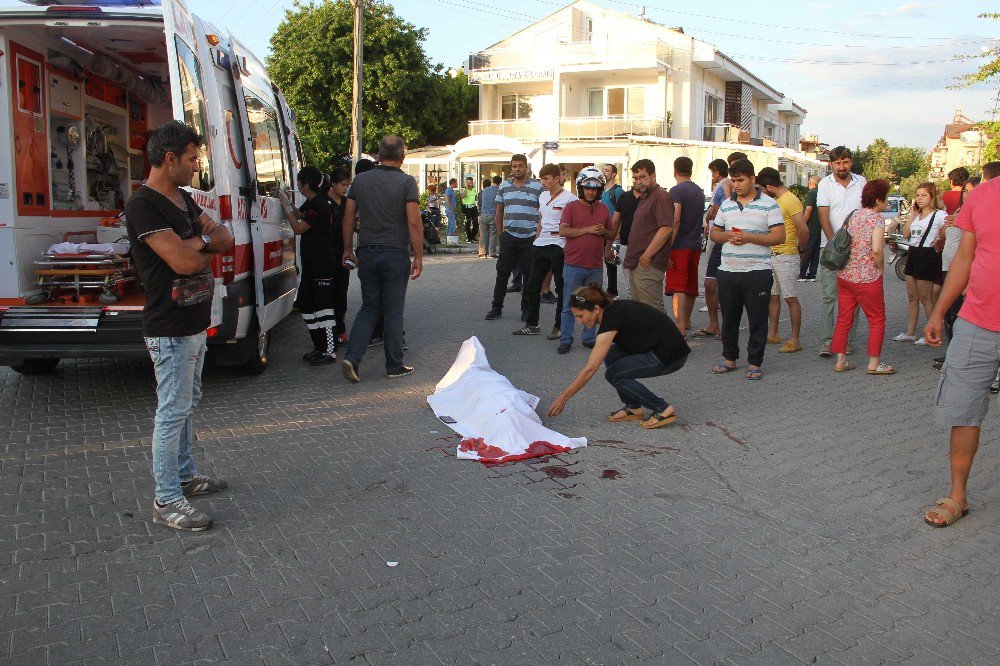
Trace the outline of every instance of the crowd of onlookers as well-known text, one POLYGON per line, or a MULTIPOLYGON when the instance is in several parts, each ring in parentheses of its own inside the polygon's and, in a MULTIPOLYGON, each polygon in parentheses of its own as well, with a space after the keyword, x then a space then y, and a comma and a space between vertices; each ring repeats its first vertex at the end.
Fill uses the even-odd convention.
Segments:
MULTIPOLYGON (((565 170, 546 163, 533 178, 525 155, 512 155, 509 176, 492 178, 477 192, 471 176, 459 191, 453 178, 441 197, 431 185, 424 203, 433 226, 445 215, 446 234, 455 234, 460 205, 469 241, 478 240, 480 256, 497 258, 489 320, 501 319, 508 294, 519 292, 520 324, 515 336, 540 336, 540 305, 556 301, 549 338, 559 355, 571 352, 579 324, 581 345, 591 349, 586 365, 547 410, 555 417, 601 367, 622 404, 606 415, 609 422, 637 421, 646 429, 662 428, 678 419, 677 408, 638 380, 675 373, 686 365, 690 338, 720 339, 722 359, 710 371, 720 375, 739 370, 741 322, 747 320, 746 380, 761 381, 767 344, 780 344, 779 353, 802 352, 800 284, 820 280, 822 291, 820 357, 836 356, 834 371, 849 372, 859 308, 869 321, 867 374, 892 375, 897 369, 881 360, 885 327, 885 211, 891 185, 852 173, 852 153, 842 145, 831 152, 831 174, 813 183, 803 205, 772 167, 758 168, 739 151, 709 164, 712 187, 707 212, 705 192, 694 181, 693 160, 682 156, 672 161, 672 188, 647 158, 630 165, 632 189, 620 186, 615 165, 583 167, 568 190, 565 170), (693 331, 692 315, 699 292, 700 262, 707 251, 703 285, 709 324, 693 331), (779 326, 782 301, 789 310, 790 336, 783 340, 779 326)), ((297 304, 313 343, 302 359, 316 367, 336 362, 340 347, 343 377, 357 383, 366 350, 382 341, 388 377, 403 378, 415 370, 404 362, 404 307, 408 282, 422 275, 424 229, 417 183, 400 169, 406 154, 402 139, 388 135, 379 143, 379 159, 328 175, 308 166, 295 176, 303 204, 295 208, 289 192, 279 196, 289 226, 300 238, 301 281, 297 304), (349 331, 345 323, 350 272, 356 271, 363 301, 349 331)), ((191 180, 203 136, 175 121, 155 130, 149 142, 151 176, 128 204, 128 224, 136 262, 148 290, 143 332, 156 368, 158 403, 154 432, 155 521, 177 529, 200 530, 211 526, 211 518, 188 503, 189 496, 226 490, 228 483, 195 472, 192 443, 211 302, 211 255, 232 247, 232 234, 201 211, 182 187, 191 180)), ((931 526, 949 526, 968 512, 966 484, 1000 368, 1000 176, 1000 162, 989 162, 977 186, 963 168, 950 172, 951 189, 941 197, 933 183, 919 184, 901 234, 907 241, 908 328, 893 340, 937 347, 947 338, 948 354, 934 360, 941 373, 936 400, 938 422, 951 428, 952 488, 924 517, 931 526), (919 338, 917 328, 921 306, 928 321, 919 338)))

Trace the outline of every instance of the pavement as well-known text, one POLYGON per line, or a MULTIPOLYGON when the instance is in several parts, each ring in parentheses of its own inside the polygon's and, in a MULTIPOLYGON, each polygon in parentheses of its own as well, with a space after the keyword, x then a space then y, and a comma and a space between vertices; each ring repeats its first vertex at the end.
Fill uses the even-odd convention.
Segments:
MULTIPOLYGON (((252 379, 210 367, 197 417, 199 469, 228 479, 230 491, 193 500, 216 518, 213 530, 182 534, 151 523, 150 448, 155 399, 150 364, 115 360, 66 362, 50 377, 24 377, 0 368, 0 412, 10 419, 0 436, 0 662, 13 664, 150 663, 606 664, 997 663, 1000 658, 1000 557, 996 407, 991 413, 971 481, 971 514, 945 530, 925 526, 921 512, 948 489, 947 444, 930 417, 937 375, 928 365, 936 350, 887 341, 884 357, 900 369, 892 378, 833 372, 831 360, 817 357, 819 283, 801 284, 806 352, 781 355, 770 345, 761 382, 709 374, 721 343, 699 340, 684 370, 649 383, 675 404, 681 419, 657 432, 603 421, 615 396, 599 375, 549 424, 568 435, 589 437, 590 445, 578 452, 494 468, 455 459, 456 439, 424 402, 466 338, 478 334, 495 369, 548 404, 586 362, 581 344, 562 357, 544 337, 516 338, 518 297, 509 295, 503 319, 485 322, 495 263, 472 255, 427 259, 424 276, 410 286, 406 326, 412 377, 386 379, 379 347, 361 363, 362 384, 347 384, 336 366, 312 368, 299 360, 308 338, 297 314, 277 327, 267 373, 252 379)), ((906 306, 904 283, 889 277, 889 337, 902 329, 906 306)), ((555 307, 542 305, 543 323, 555 307)))

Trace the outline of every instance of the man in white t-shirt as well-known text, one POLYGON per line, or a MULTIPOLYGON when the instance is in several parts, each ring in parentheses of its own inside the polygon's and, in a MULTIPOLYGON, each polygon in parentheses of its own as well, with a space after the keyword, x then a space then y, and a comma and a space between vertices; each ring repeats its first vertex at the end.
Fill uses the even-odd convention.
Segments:
MULTIPOLYGON (((848 216, 854 211, 861 208, 861 192, 867 180, 862 176, 852 173, 852 152, 844 146, 838 146, 830 152, 830 162, 833 172, 820 181, 817 191, 817 205, 822 232, 821 247, 825 247, 826 243, 840 230, 848 216)), ((837 271, 828 269, 821 264, 819 270, 819 276, 822 288, 821 327, 821 344, 819 354, 824 357, 831 356, 830 348, 836 319, 836 309, 838 297, 837 282, 837 271)), ((858 319, 856 311, 853 324, 848 335, 848 353, 851 353, 851 344, 856 333, 858 319)))
MULTIPOLYGON (((530 272, 524 287, 527 313, 525 326, 512 332, 516 335, 539 335, 540 288, 550 270, 554 278, 558 303, 563 303, 563 271, 565 238, 560 235, 560 222, 564 207, 578 198, 563 188, 560 167, 554 164, 545 164, 538 173, 543 190, 539 197, 539 221, 535 239, 533 243, 530 272)), ((557 304, 553 329, 547 337, 551 340, 559 339, 561 309, 557 304)))

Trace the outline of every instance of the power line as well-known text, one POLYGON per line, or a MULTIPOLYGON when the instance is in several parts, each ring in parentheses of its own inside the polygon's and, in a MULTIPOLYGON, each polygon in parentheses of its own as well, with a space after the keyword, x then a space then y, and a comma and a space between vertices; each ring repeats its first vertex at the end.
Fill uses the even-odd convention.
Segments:
MULTIPOLYGON (((917 39, 926 40, 950 40, 954 37, 924 37, 911 35, 903 36, 896 36, 880 34, 840 31, 809 27, 780 25, 751 21, 743 19, 681 11, 675 9, 644 3, 646 7, 684 16, 708 19, 714 21, 723 21, 766 28, 772 30, 783 30, 802 31, 853 37, 888 39, 913 40, 917 39)), ((622 0, 609 0, 626 7, 636 3, 629 3, 622 0)), ((970 39, 983 40, 991 40, 996 38, 988 37, 970 37, 970 39)), ((549 4, 560 4, 549 0, 535 0, 539 2, 545 2, 549 4)))

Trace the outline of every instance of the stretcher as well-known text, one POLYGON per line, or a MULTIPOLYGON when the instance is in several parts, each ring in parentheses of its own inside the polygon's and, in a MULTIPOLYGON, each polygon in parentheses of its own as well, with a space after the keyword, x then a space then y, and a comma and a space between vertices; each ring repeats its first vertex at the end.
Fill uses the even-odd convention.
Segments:
MULTIPOLYGON (((53 301, 64 303, 81 303, 92 302, 95 295, 100 303, 107 305, 115 304, 128 288, 137 284, 137 273, 131 260, 124 256, 101 254, 46 254, 33 262, 38 283, 43 292, 26 299, 29 305, 53 301)), ((64 235, 64 241, 73 236, 82 234, 71 232, 64 235)))

